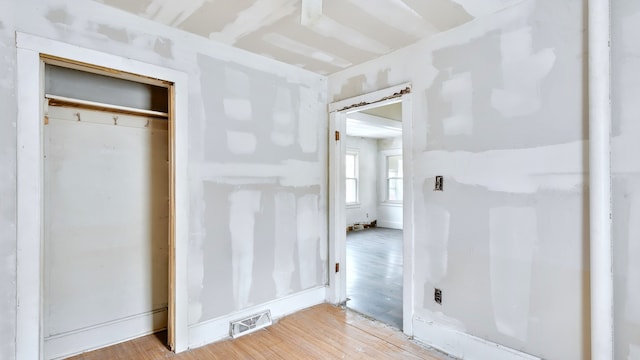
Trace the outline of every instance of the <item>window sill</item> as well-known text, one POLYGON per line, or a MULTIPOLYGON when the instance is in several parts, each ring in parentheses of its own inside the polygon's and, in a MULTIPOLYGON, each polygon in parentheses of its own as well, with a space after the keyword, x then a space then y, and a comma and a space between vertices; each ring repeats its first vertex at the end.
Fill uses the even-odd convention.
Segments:
POLYGON ((401 207, 403 206, 403 202, 401 201, 395 202, 388 201, 380 203, 380 206, 395 207, 401 207))
POLYGON ((349 209, 361 208, 360 207, 360 203, 348 203, 347 205, 346 203, 346 208, 349 209))

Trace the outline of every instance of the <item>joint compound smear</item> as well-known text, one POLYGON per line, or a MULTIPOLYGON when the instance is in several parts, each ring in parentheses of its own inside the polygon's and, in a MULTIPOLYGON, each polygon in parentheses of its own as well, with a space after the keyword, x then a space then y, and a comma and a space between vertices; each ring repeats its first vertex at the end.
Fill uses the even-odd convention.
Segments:
POLYGON ((283 297, 291 292, 291 283, 292 275, 295 269, 294 261, 295 255, 295 245, 297 232, 296 219, 296 199, 293 193, 280 192, 275 195, 275 246, 273 279, 276 285, 276 297, 283 297))
POLYGON ((537 231, 537 216, 535 208, 499 207, 490 210, 490 254, 491 290, 496 326, 499 332, 526 342, 528 333, 533 255, 538 236, 537 231))
POLYGON ((252 281, 252 275, 254 256, 255 215, 260 209, 261 193, 257 191, 240 190, 229 195, 230 211, 229 229, 230 229, 232 244, 232 265, 234 292, 234 299, 238 310, 244 308, 249 305, 248 299, 252 281))
POLYGON ((316 259, 316 255, 318 247, 319 237, 318 224, 319 220, 318 195, 306 195, 298 199, 297 224, 298 250, 298 258, 300 266, 300 282, 303 290, 316 285, 317 274, 318 268, 313 264, 308 264, 312 259, 316 259))

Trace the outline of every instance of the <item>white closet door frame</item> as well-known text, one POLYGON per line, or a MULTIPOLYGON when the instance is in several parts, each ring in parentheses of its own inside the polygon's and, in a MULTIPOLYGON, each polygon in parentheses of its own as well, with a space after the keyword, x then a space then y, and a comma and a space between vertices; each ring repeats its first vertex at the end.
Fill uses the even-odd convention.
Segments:
POLYGON ((170 208, 171 220, 169 264, 169 341, 177 353, 188 349, 188 306, 187 279, 188 219, 189 208, 188 197, 187 153, 188 119, 188 77, 185 73, 113 55, 23 33, 16 32, 17 58, 17 100, 18 104, 17 135, 17 304, 16 360, 41 359, 43 338, 42 325, 42 277, 43 209, 43 146, 42 139, 44 87, 44 57, 64 59, 71 64, 82 63, 119 72, 118 77, 154 84, 169 85, 170 107, 169 141, 170 157, 170 190, 173 201, 170 208))

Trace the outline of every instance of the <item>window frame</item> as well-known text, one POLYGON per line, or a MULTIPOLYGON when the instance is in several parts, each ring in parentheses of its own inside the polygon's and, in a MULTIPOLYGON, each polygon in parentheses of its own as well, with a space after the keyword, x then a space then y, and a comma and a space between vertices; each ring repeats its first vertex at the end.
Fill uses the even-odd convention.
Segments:
POLYGON ((360 198, 359 193, 360 189, 359 178, 359 149, 347 149, 345 156, 345 203, 347 207, 356 207, 360 205, 360 198), (355 201, 349 202, 347 198, 347 183, 350 179, 355 181, 355 201), (346 167, 347 159, 350 155, 354 157, 354 177, 349 177, 346 171, 346 167))
MULTIPOLYGON (((382 166, 383 170, 382 177, 383 180, 381 186, 382 184, 383 203, 390 204, 396 204, 400 205, 403 204, 403 199, 397 200, 391 200, 390 195, 389 180, 399 180, 402 184, 404 188, 404 184, 404 171, 402 171, 402 176, 395 176, 393 177, 389 176, 389 159, 393 157, 399 157, 400 169, 403 170, 403 155, 401 150, 394 151, 394 150, 388 151, 382 151, 382 166)), ((402 193, 404 196, 404 189, 402 193)))

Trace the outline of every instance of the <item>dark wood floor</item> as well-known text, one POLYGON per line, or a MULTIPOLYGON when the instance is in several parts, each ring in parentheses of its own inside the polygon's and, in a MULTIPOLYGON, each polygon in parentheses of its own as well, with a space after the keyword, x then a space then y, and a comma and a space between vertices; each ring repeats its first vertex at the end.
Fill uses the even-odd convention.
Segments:
POLYGON ((382 228, 371 228, 360 231, 352 231, 347 234, 347 287, 348 307, 394 327, 402 330, 402 299, 403 285, 402 230, 382 228))
POLYGON ((131 360, 170 359, 183 360, 228 359, 397 359, 421 359, 440 360, 451 359, 446 356, 412 341, 399 331, 379 322, 370 320, 345 308, 324 304, 307 309, 286 317, 270 327, 236 339, 216 343, 176 355, 165 348, 162 336, 152 335, 74 357, 75 360, 131 360))

